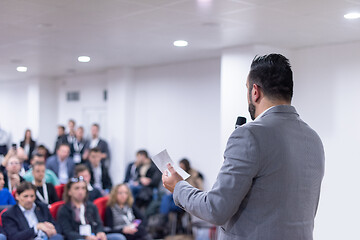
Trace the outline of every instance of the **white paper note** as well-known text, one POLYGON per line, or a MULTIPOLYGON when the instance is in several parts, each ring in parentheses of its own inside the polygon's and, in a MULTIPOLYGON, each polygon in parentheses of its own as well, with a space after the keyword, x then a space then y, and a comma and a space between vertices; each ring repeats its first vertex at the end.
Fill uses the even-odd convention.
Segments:
POLYGON ((179 175, 185 180, 189 177, 191 176, 187 173, 181 168, 176 164, 174 164, 174 163, 170 157, 166 149, 151 158, 155 164, 162 173, 167 170, 170 177, 171 175, 167 168, 167 164, 170 163, 174 168, 179 175))

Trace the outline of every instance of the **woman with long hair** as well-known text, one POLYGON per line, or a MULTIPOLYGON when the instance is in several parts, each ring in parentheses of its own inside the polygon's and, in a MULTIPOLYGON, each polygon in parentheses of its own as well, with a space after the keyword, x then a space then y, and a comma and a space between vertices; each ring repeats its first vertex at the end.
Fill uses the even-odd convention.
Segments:
POLYGON ((134 199, 128 185, 124 184, 119 184, 112 188, 108 202, 107 207, 105 213, 105 226, 111 228, 109 232, 116 233, 120 233, 124 234, 127 240, 148 240, 152 238, 147 234, 145 228, 145 223, 143 222, 144 218, 138 209, 134 205, 134 199))
POLYGON ((85 239, 90 240, 125 240, 125 237, 121 234, 110 234, 106 235, 103 230, 103 226, 97 207, 92 203, 87 200, 88 191, 87 188, 87 184, 81 176, 77 178, 71 178, 69 182, 65 185, 64 196, 65 204, 60 209, 58 215, 58 223, 60 224, 66 239, 71 240, 85 239))

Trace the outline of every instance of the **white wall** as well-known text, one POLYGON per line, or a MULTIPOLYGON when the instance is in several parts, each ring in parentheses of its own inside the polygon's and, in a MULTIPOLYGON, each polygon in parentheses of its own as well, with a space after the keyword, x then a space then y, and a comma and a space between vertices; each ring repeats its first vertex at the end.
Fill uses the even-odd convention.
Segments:
POLYGON ((360 43, 349 44, 312 48, 296 51, 292 63, 294 67, 295 86, 294 93, 294 104, 303 119, 318 132, 324 143, 326 158, 326 166, 318 212, 316 217, 314 239, 325 240, 345 239, 350 240, 359 238, 358 228, 360 211, 359 177, 360 161, 359 163, 360 150, 359 146, 360 142, 360 113, 358 106, 360 83, 359 79, 360 73, 360 43))
POLYGON ((152 155, 157 153, 166 148, 175 162, 186 156, 195 168, 204 173, 208 187, 214 182, 222 161, 220 151, 220 131, 220 59, 211 59, 209 60, 195 61, 161 66, 137 69, 135 73, 136 86, 135 101, 134 138, 133 151, 143 148, 148 149, 152 155))

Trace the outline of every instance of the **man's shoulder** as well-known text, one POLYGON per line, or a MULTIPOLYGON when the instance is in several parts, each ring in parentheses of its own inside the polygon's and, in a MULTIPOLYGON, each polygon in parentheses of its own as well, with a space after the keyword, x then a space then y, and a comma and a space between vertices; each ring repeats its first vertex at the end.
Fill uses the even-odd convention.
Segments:
POLYGON ((19 212, 21 212, 20 208, 19 208, 18 204, 16 204, 10 207, 3 213, 2 218, 11 217, 9 218, 14 217, 15 217, 16 220, 17 218, 17 216, 19 212))

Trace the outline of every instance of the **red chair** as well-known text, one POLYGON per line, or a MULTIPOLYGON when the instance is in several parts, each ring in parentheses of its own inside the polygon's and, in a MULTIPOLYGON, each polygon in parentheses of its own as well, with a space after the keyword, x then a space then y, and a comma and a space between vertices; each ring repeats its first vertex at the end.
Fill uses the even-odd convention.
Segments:
POLYGON ((63 195, 65 184, 59 184, 61 185, 56 185, 55 188, 58 198, 58 199, 62 200, 63 199, 63 195))
POLYGON ((51 204, 49 209, 50 213, 55 220, 56 220, 57 214, 58 211, 60 207, 64 204, 65 204, 65 201, 58 201, 56 202, 55 202, 51 204))
POLYGON ((2 222, 2 218, 1 217, 3 213, 7 211, 7 208, 4 208, 0 213, 0 226, 3 227, 2 222))
POLYGON ((12 196, 13 196, 15 200, 16 198, 15 197, 16 193, 16 189, 15 188, 12 192, 12 196))
POLYGON ((95 199, 93 203, 94 203, 94 206, 95 204, 97 208, 101 219, 102 219, 103 223, 105 221, 105 217, 106 205, 109 198, 109 196, 106 196, 102 197, 95 199))

